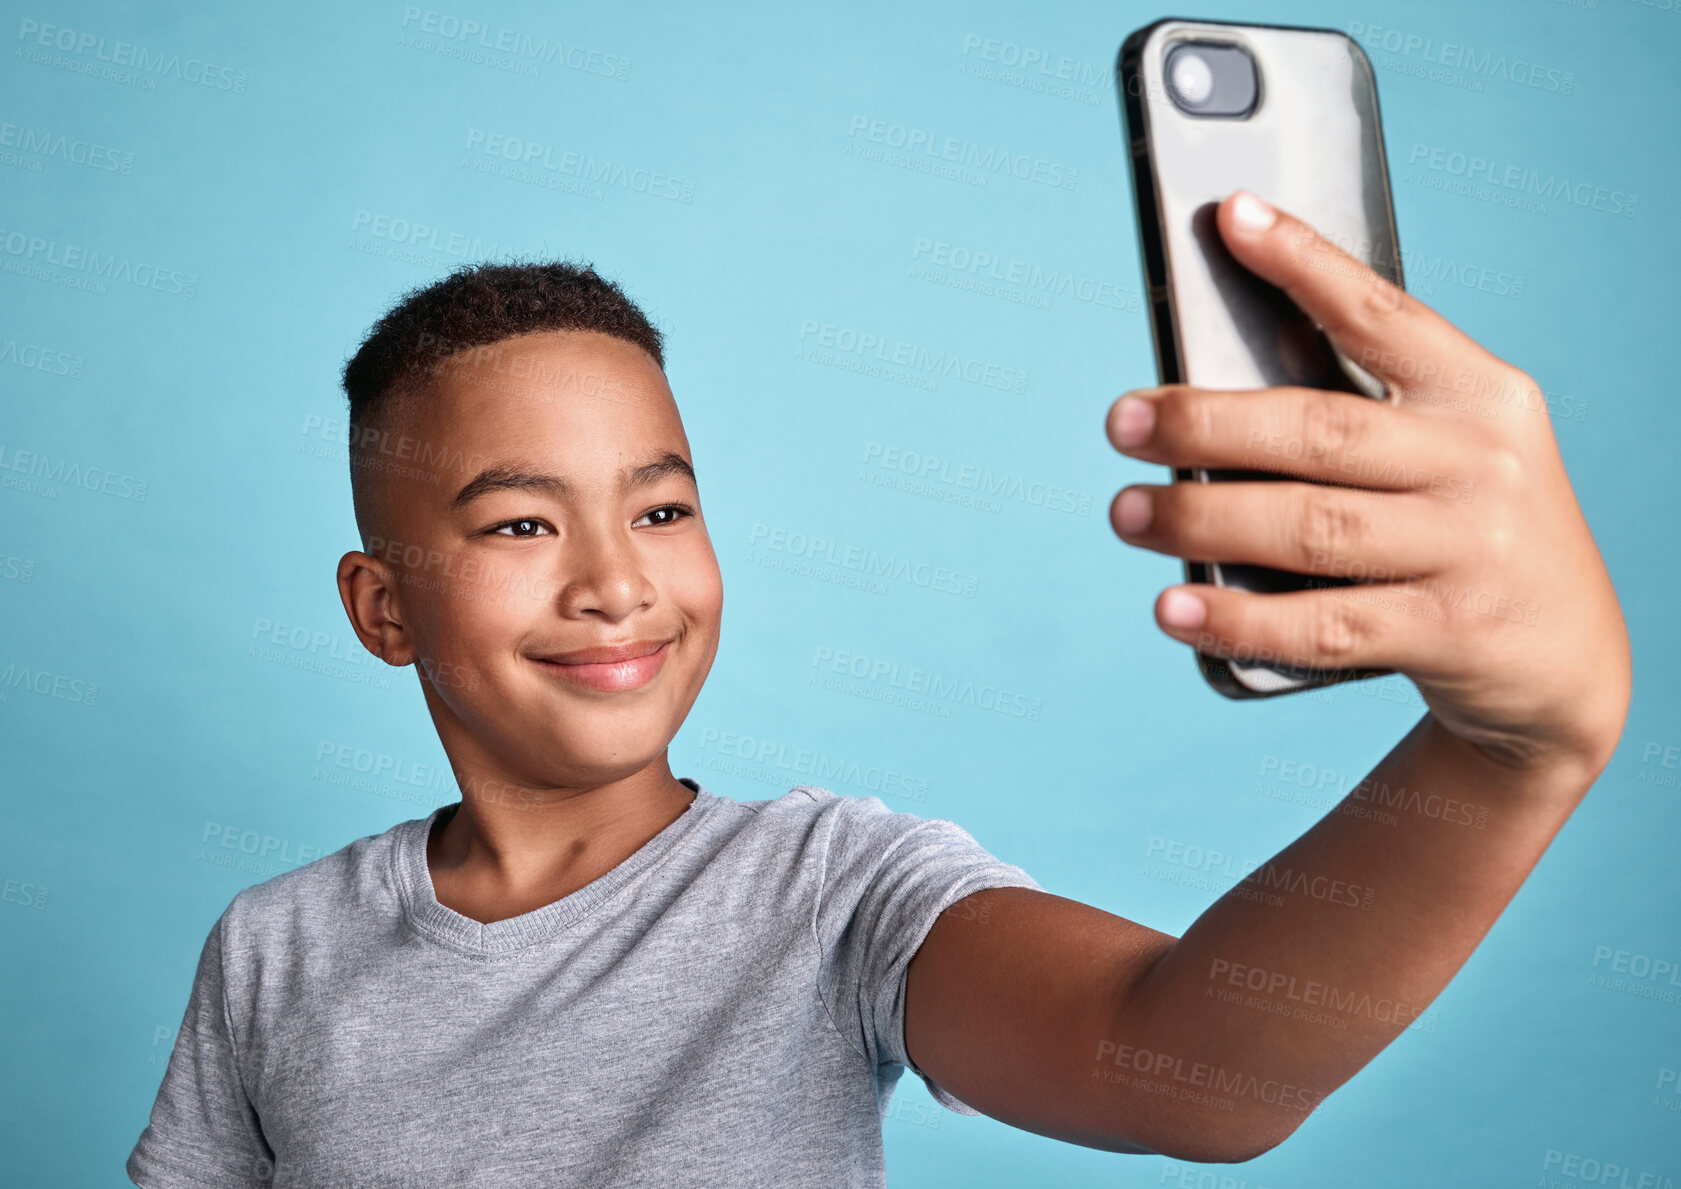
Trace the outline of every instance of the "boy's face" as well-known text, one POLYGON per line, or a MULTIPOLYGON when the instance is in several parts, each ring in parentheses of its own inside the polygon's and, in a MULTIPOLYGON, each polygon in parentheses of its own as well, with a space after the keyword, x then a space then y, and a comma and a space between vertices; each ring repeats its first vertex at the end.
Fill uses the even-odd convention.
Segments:
MULTIPOLYGON (((701 690, 719 645, 722 577, 700 510, 697 487, 681 465, 693 460, 675 402, 662 370, 641 347, 594 332, 557 331, 523 335, 451 358, 414 411, 394 417, 376 479, 378 522, 388 537, 368 544, 389 582, 350 578, 352 553, 339 568, 347 607, 392 663, 419 663, 425 696, 445 747, 459 771, 516 787, 591 786, 628 777, 659 760, 701 690), (618 666, 556 663, 564 654, 628 643, 663 645, 657 655, 618 666), (403 433, 416 444, 396 458, 403 433)), ((492 798, 509 789, 463 789, 492 798)))

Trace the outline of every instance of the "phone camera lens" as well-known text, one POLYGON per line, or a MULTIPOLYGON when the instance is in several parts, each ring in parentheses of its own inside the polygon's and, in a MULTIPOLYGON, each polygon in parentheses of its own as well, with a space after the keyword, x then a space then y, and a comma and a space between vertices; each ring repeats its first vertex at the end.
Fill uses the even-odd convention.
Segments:
POLYGON ((1188 49, 1177 52, 1169 70, 1169 81, 1177 95, 1186 105, 1194 107, 1203 105, 1212 97, 1214 80, 1213 72, 1207 60, 1199 54, 1188 49))
POLYGON ((1255 62, 1246 49, 1234 43, 1189 41, 1176 44, 1169 49, 1162 63, 1165 88, 1174 106, 1187 115, 1198 118, 1247 118, 1256 106, 1259 90, 1259 77, 1255 62))

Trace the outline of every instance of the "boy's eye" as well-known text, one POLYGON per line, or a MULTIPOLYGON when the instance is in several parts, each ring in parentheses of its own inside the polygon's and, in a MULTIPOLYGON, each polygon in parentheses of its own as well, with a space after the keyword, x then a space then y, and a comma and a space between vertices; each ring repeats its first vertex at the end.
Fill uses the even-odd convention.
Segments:
POLYGON ((658 527, 673 524, 685 517, 693 515, 693 510, 686 505, 676 504, 656 508, 645 514, 644 519, 651 517, 664 517, 654 521, 654 526, 658 527))
POLYGON ((539 534, 534 531, 525 531, 548 528, 542 522, 534 519, 525 518, 508 522, 493 529, 493 534, 520 537, 527 537, 539 534), (512 528, 514 532, 505 532, 512 528))
MULTIPOLYGON (((552 535, 553 530, 543 521, 532 518, 520 518, 497 526, 490 530, 492 535, 502 535, 519 538, 527 538, 539 535, 552 535)), ((653 508, 635 523, 639 524, 652 518, 652 527, 662 527, 677 523, 683 518, 694 515, 693 509, 683 503, 653 508)))

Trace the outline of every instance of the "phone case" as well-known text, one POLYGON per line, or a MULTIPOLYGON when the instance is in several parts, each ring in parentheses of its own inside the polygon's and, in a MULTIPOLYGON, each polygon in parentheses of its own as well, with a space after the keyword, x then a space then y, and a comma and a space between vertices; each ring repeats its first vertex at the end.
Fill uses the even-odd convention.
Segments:
MULTIPOLYGON (((1362 398, 1385 399, 1383 385, 1331 345, 1318 327, 1279 290, 1250 274, 1225 250, 1212 216, 1220 199, 1244 188, 1297 216, 1395 284, 1403 284, 1374 74, 1360 46, 1338 30, 1174 19, 1157 20, 1125 38, 1116 65, 1159 379, 1228 390, 1293 384, 1347 391, 1362 398), (1184 41, 1242 46, 1255 62, 1259 88, 1246 117, 1190 116, 1173 104, 1163 76, 1164 57, 1184 41)), ((1230 698, 1252 698, 1282 694, 1393 672, 1388 669, 1309 669, 1222 659, 1196 652, 1198 664, 1209 683, 1230 698)), ((1186 580, 1267 592, 1350 584, 1350 579, 1301 575, 1254 565, 1186 561, 1186 580)), ((1289 480, 1291 475, 1259 471, 1175 468, 1174 481, 1289 480)))

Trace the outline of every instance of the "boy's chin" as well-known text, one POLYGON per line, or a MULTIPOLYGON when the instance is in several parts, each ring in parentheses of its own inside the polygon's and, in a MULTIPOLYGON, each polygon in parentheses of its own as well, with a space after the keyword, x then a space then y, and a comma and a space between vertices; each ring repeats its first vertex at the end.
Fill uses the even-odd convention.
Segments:
POLYGON ((651 730, 631 738, 617 737, 608 744, 598 733, 581 737, 572 731, 556 736, 535 760, 535 771, 552 773, 557 783, 603 784, 628 778, 659 762, 669 746, 670 738, 664 730, 651 730))

